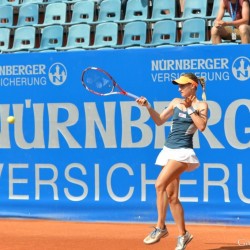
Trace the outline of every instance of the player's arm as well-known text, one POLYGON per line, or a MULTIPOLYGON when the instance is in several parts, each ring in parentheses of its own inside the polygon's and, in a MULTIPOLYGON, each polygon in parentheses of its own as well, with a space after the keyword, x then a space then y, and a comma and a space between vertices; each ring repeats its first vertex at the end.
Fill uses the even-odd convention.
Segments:
POLYGON ((197 110, 191 114, 190 115, 194 123, 198 129, 199 130, 202 132, 205 130, 207 123, 208 105, 206 102, 200 102, 197 110))
POLYGON ((223 0, 221 0, 220 3, 219 9, 217 15, 216 20, 215 18, 214 25, 215 27, 219 27, 221 26, 221 22, 223 22, 222 20, 224 16, 225 11, 225 7, 226 8, 223 0))
POLYGON ((154 109, 153 109, 149 103, 146 98, 142 97, 136 100, 139 105, 147 107, 147 109, 151 117, 157 126, 159 126, 165 123, 173 114, 173 109, 176 102, 176 99, 172 100, 167 108, 165 109, 160 113, 159 113, 154 109))

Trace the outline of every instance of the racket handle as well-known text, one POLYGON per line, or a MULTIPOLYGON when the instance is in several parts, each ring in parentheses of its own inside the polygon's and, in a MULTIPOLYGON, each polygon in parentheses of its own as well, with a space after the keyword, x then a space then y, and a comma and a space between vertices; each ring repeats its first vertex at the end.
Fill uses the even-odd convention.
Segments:
POLYGON ((126 91, 126 95, 132 98, 136 99, 140 98, 139 97, 131 93, 127 92, 126 91))

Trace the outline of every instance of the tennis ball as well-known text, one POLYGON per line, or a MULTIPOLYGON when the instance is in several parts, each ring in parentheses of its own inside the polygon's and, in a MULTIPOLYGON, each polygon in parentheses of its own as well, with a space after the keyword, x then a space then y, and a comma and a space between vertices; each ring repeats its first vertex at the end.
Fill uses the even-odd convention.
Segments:
POLYGON ((13 116, 9 116, 7 119, 8 123, 12 124, 15 123, 15 117, 13 116))

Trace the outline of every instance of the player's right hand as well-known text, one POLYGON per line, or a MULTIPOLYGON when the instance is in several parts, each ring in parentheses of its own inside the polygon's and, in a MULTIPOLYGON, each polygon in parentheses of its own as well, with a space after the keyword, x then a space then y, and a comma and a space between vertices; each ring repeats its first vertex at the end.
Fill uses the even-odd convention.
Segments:
POLYGON ((136 100, 136 101, 140 106, 144 106, 147 107, 150 105, 147 99, 148 98, 146 98, 142 96, 141 97, 136 100))

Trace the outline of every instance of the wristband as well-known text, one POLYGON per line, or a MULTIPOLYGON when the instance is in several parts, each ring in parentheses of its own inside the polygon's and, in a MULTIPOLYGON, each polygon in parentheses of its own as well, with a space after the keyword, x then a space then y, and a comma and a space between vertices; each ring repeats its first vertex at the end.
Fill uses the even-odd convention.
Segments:
POLYGON ((193 107, 194 106, 191 106, 187 108, 187 112, 189 116, 190 115, 197 112, 196 111, 193 107))

